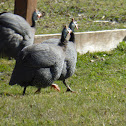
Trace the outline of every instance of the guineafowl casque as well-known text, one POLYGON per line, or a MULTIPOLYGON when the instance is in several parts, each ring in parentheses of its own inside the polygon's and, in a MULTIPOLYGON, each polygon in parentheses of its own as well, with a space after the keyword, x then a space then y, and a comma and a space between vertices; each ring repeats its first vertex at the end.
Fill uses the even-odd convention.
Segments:
POLYGON ((17 55, 25 46, 32 45, 34 41, 35 24, 35 22, 41 15, 41 13, 37 10, 35 10, 32 16, 32 28, 29 24, 24 18, 18 15, 10 13, 5 12, 1 13, 0 14, 0 53, 1 57, 11 57, 16 59, 17 55))
MULTIPOLYGON (((73 18, 69 25, 69 27, 72 31, 70 35, 70 38, 65 51, 65 59, 61 75, 59 79, 57 79, 63 81, 63 82, 67 88, 67 91, 75 92, 73 91, 72 91, 70 87, 67 85, 65 80, 70 77, 74 74, 76 65, 77 57, 76 46, 75 42, 74 29, 77 28, 78 30, 78 25, 76 21, 73 19, 75 18, 73 18)), ((51 44, 58 45, 58 41, 60 40, 57 39, 51 39, 41 42, 44 44, 51 44)))
POLYGON ((64 62, 65 56, 65 52, 64 52, 67 46, 68 41, 66 39, 67 34, 71 31, 66 25, 63 29, 62 33, 61 38, 59 41, 59 42, 58 46, 53 45, 49 44, 34 44, 30 46, 28 46, 22 49, 16 61, 16 64, 14 69, 10 80, 9 85, 12 85, 17 84, 24 87, 23 96, 25 93, 26 87, 29 86, 35 86, 38 88, 37 92, 40 91, 41 88, 45 88, 48 86, 49 86, 56 80, 60 77, 62 70, 64 62))

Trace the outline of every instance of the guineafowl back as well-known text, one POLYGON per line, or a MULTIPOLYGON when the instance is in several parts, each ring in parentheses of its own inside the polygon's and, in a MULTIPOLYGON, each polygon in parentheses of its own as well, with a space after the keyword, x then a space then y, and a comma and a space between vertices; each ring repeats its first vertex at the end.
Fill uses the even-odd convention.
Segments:
POLYGON ((31 34, 31 28, 27 21, 22 17, 18 15, 10 13, 4 13, 0 15, 0 25, 2 25, 4 27, 11 28, 13 30, 17 33, 21 35, 26 39, 28 39, 24 37, 27 35, 28 37, 32 37, 31 34))
POLYGON ((10 13, 4 13, 0 15, 0 54, 1 52, 5 53, 5 55, 12 57, 16 57, 17 54, 23 47, 33 44, 34 39, 34 35, 32 31, 30 26, 25 19, 20 16, 10 13))

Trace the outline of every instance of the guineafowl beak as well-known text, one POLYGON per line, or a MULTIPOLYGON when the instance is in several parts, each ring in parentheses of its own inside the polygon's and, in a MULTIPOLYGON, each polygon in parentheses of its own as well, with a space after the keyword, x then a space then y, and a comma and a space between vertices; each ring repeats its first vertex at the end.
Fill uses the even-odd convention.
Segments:
POLYGON ((42 15, 38 10, 37 15, 37 17, 40 18, 42 17, 42 15))
POLYGON ((35 8, 35 11, 37 18, 43 17, 42 16, 41 12, 36 9, 35 8))
POLYGON ((78 24, 75 25, 75 26, 78 31, 78 24))
POLYGON ((72 32, 73 31, 69 28, 67 28, 67 29, 69 36, 72 32))
POLYGON ((78 31, 78 25, 76 21, 74 21, 75 27, 78 31))

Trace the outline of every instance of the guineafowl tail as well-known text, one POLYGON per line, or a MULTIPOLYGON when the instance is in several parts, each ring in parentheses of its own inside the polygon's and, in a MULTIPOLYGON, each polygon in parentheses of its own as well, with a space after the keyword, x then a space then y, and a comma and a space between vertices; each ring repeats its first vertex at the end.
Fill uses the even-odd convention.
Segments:
POLYGON ((14 69, 12 74, 11 77, 9 84, 10 85, 15 85, 17 83, 17 79, 15 75, 17 75, 15 73, 15 69, 14 69))
POLYGON ((13 81, 10 80, 9 85, 15 85, 13 82, 13 81))

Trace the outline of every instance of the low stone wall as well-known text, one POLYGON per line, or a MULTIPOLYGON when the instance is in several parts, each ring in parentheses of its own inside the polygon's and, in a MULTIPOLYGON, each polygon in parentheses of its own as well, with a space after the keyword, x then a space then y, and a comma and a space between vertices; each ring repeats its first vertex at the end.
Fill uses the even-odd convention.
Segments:
MULTIPOLYGON (((116 48, 119 43, 119 42, 126 41, 126 29, 118 29, 114 30, 109 30, 99 31, 83 32, 75 32, 76 48, 78 53, 79 52, 81 54, 87 53, 88 51, 90 52, 105 51, 109 51, 115 48, 116 48)), ((61 34, 57 33, 59 34, 47 34, 39 35, 35 35, 35 43, 40 43, 45 40, 52 38, 60 38, 61 36, 61 34)), ((69 35, 68 38, 66 39, 69 39, 69 35)))

